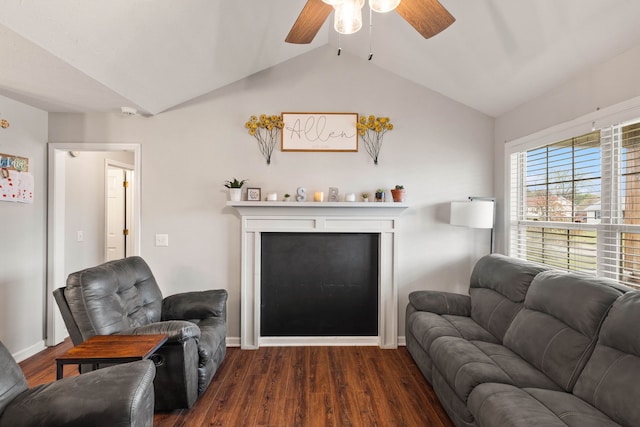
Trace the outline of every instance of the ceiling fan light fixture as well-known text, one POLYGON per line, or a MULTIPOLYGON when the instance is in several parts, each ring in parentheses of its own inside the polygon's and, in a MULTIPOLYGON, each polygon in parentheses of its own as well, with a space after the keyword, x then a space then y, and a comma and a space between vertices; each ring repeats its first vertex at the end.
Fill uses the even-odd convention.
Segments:
POLYGON ((344 2, 344 0, 321 0, 325 3, 335 8, 335 6, 336 6, 344 2))
POLYGON ((369 0, 369 6, 372 11, 379 13, 386 13, 391 11, 395 9, 399 4, 401 0, 369 0))
POLYGON ((362 26, 362 8, 364 4, 364 0, 344 0, 335 6, 334 21, 334 29, 341 34, 352 34, 360 30, 362 26))

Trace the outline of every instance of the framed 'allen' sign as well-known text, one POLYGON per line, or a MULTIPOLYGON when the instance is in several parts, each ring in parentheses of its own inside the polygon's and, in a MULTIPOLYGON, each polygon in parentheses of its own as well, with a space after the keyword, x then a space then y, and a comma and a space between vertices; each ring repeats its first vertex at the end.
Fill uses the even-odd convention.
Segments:
POLYGON ((341 152, 358 152, 358 133, 356 128, 358 117, 358 113, 293 113, 287 112, 282 114, 284 126, 281 132, 282 141, 281 146, 281 151, 318 151, 341 152))

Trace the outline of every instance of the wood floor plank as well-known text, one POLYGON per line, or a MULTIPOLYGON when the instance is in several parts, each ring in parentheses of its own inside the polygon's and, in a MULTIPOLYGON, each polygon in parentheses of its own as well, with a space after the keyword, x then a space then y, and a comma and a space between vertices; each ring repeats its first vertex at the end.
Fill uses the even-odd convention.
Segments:
MULTIPOLYGON (((192 408, 155 414, 154 427, 166 427, 220 426, 227 427, 322 427, 422 426, 449 427, 453 426, 430 386, 426 381, 404 347, 392 350, 384 350, 377 347, 264 347, 257 350, 244 351, 237 348, 229 348, 225 359, 209 387, 198 399, 192 408)), ((20 363, 30 386, 55 381, 55 357, 71 347, 70 340, 57 346, 49 348, 20 363)), ((78 375, 78 371, 70 366, 65 369, 65 377, 78 375)))

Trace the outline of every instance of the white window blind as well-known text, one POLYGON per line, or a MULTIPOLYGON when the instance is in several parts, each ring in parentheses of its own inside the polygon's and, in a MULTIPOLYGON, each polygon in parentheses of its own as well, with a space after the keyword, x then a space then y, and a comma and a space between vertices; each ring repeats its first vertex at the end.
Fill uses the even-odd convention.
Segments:
POLYGON ((640 122, 626 125, 617 125, 521 152, 511 154, 510 209, 511 236, 510 255, 566 270, 583 272, 613 278, 631 286, 640 286, 640 122))

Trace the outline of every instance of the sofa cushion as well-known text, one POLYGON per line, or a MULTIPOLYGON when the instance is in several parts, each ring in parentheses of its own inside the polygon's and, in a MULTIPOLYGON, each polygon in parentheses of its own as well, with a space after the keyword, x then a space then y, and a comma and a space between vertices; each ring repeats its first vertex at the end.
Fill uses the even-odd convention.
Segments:
POLYGON ((468 340, 482 340, 490 342, 498 342, 498 340, 469 317, 446 315, 440 315, 428 312, 423 312, 417 311, 407 317, 407 327, 416 339, 427 352, 434 340, 442 336, 448 336, 464 338, 468 340))
POLYGON ((483 328, 487 330, 501 342, 508 327, 515 316, 520 310, 529 286, 536 275, 546 270, 546 267, 536 265, 526 261, 497 254, 491 254, 482 258, 476 263, 470 279, 471 313, 471 318, 483 328))
POLYGON ((70 274, 67 280, 67 286, 65 290, 65 296, 83 337, 87 339, 94 335, 109 335, 129 328, 141 326, 150 323, 160 321, 162 296, 153 276, 146 262, 141 257, 131 257, 108 262, 101 265, 70 274))
POLYGON ((448 337, 441 337, 434 341, 429 352, 433 362, 434 371, 438 370, 440 374, 461 401, 465 402, 474 388, 480 384, 490 382, 510 384, 520 387, 539 387, 560 390, 558 386, 541 372, 507 348, 501 345, 479 341, 468 341, 462 338, 448 337))
POLYGON ((615 282, 584 275, 554 271, 547 271, 539 274, 531 284, 525 300, 524 309, 519 312, 504 336, 504 345, 552 379, 566 391, 571 391, 578 376, 592 352, 596 342, 598 329, 609 308, 622 293, 615 282), (577 295, 580 303, 576 304, 577 295))
POLYGON ((437 369, 433 369, 433 376, 432 383, 435 394, 456 427, 472 427, 476 425, 473 416, 467 407, 466 401, 462 401, 448 384, 437 369))
POLYGON ((614 421, 598 410, 572 394, 560 391, 530 388, 519 388, 505 384, 486 383, 476 387, 469 397, 468 402, 468 408, 479 426, 529 427, 596 427, 619 426, 614 421))
POLYGON ((574 390, 574 394, 602 411, 621 425, 636 426, 640 425, 640 386, 640 334, 637 329, 640 322, 640 292, 629 292, 615 302, 603 324, 599 336, 599 340, 593 354, 579 377, 574 390))

